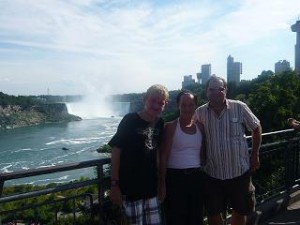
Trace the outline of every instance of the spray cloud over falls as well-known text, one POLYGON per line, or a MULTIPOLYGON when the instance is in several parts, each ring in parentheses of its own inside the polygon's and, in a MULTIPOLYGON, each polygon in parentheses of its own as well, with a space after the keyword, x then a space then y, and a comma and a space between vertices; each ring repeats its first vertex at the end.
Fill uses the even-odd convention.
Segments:
POLYGON ((130 111, 130 102, 123 102, 113 101, 109 93, 108 88, 102 88, 100 91, 93 86, 89 85, 88 89, 88 93, 83 97, 81 101, 69 103, 67 103, 68 112, 75 115, 79 116, 84 119, 88 119, 103 118, 118 116, 123 116, 130 111))

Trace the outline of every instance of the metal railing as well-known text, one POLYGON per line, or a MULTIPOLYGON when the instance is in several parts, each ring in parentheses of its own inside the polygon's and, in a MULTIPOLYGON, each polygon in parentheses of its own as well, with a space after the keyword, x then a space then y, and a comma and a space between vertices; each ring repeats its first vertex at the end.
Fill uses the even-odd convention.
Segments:
MULTIPOLYGON (((110 173, 110 158, 94 160, 55 166, 47 168, 34 169, 0 174, 0 225, 1 225, 1 219, 4 215, 13 214, 13 221, 17 221, 19 212, 23 210, 34 209, 35 221, 39 221, 39 215, 38 210, 43 205, 53 205, 68 201, 73 201, 78 198, 88 198, 82 202, 88 202, 89 207, 83 208, 91 211, 84 216, 89 216, 92 225, 96 215, 100 219, 102 224, 108 224, 108 213, 112 213, 103 206, 111 207, 107 198, 107 191, 109 187, 110 173), (39 190, 22 193, 3 195, 4 187, 5 182, 26 177, 33 177, 39 175, 47 175, 58 172, 69 171, 87 168, 96 167, 96 178, 63 184, 58 186, 50 187, 39 190), (23 201, 35 197, 58 193, 68 190, 72 190, 90 186, 97 185, 97 204, 95 203, 93 197, 88 193, 72 196, 63 196, 63 199, 53 199, 41 203, 28 205, 23 202, 17 209, 5 208, 5 204, 16 201, 23 201), (98 205, 97 210, 93 211, 95 204, 98 205)), ((256 187, 257 204, 261 204, 285 192, 288 193, 291 188, 300 183, 300 133, 297 133, 292 129, 273 132, 263 134, 263 143, 261 147, 260 154, 261 167, 253 176, 253 181, 256 187)), ((73 202, 72 221, 73 224, 81 224, 76 221, 77 213, 75 204, 73 202)), ((53 224, 59 224, 57 217, 59 210, 54 207, 55 213, 55 219, 53 224)), ((3 224, 8 222, 3 220, 3 224)))
MULTIPOLYGON (((96 198, 97 205, 103 206, 104 202, 107 198, 106 190, 107 192, 110 176, 110 157, 101 159, 86 161, 55 166, 47 168, 32 169, 28 170, 0 174, 0 224, 2 224, 1 218, 7 214, 12 214, 16 225, 17 217, 17 212, 28 210, 30 207, 36 211, 42 205, 55 204, 59 202, 65 202, 72 200, 85 197, 88 198, 90 212, 94 207, 94 200, 91 195, 87 193, 79 195, 69 196, 60 196, 64 199, 52 199, 43 203, 26 205, 23 202, 20 207, 13 209, 8 209, 4 208, 6 203, 18 201, 51 194, 58 193, 69 190, 73 190, 95 185, 97 186, 97 200, 96 198), (26 177, 33 177, 41 175, 45 175, 59 172, 70 171, 81 169, 89 168, 91 167, 96 169, 96 177, 89 179, 76 181, 48 187, 46 186, 42 189, 23 193, 19 193, 8 195, 3 195, 5 182, 26 177)), ((105 221, 103 208, 100 208, 97 213, 99 218, 101 218, 105 221)), ((73 207, 73 224, 76 224, 75 207, 73 207)), ((91 219, 92 221, 95 215, 91 214, 91 219)), ((35 218, 36 222, 39 218, 35 218)), ((4 223, 8 221, 3 221, 4 223)))
POLYGON ((300 133, 295 132, 294 129, 287 129, 263 134, 263 142, 260 151, 260 169, 256 172, 252 176, 256 191, 257 204, 261 204, 275 197, 284 192, 288 193, 293 186, 300 184, 300 172, 299 168, 300 160, 300 133))

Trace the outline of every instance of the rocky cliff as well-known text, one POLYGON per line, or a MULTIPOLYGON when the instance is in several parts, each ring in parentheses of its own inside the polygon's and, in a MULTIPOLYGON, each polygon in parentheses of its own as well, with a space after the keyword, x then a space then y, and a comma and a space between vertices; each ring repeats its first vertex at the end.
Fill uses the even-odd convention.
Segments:
POLYGON ((77 116, 68 113, 66 105, 63 103, 52 103, 50 104, 42 104, 34 106, 24 109, 17 105, 9 105, 5 107, 0 106, 0 129, 8 129, 26 126, 36 125, 46 123, 53 123, 62 122, 77 121, 82 119, 77 116))

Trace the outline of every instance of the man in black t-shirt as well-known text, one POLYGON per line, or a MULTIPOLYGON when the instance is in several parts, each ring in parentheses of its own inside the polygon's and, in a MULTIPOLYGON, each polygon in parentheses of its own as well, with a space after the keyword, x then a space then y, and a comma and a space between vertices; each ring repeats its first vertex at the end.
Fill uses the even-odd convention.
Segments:
POLYGON ((111 188, 110 195, 111 201, 115 204, 121 205, 128 220, 129 224, 150 225, 157 225, 161 224, 161 218, 159 212, 159 205, 157 195, 158 182, 157 171, 157 152, 161 140, 164 122, 160 117, 160 115, 166 104, 168 99, 168 91, 163 85, 153 85, 147 91, 144 98, 144 109, 140 112, 127 114, 122 120, 119 125, 116 133, 108 144, 112 147, 111 166, 112 164, 111 179, 111 188))

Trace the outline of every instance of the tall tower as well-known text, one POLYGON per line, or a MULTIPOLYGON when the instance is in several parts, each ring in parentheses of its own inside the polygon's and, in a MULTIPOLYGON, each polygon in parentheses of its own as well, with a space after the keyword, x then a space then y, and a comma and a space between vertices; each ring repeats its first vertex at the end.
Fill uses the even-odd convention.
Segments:
POLYGON ((210 77, 211 75, 211 64, 203 64, 201 67, 201 73, 197 73, 198 83, 203 84, 205 84, 210 77))
POLYGON ((201 66, 202 82, 204 85, 210 77, 211 75, 211 64, 205 64, 201 66))
POLYGON ((227 59, 227 80, 228 84, 229 82, 238 84, 240 81, 240 76, 242 72, 242 63, 240 62, 234 62, 234 59, 230 54, 227 59))
POLYGON ((296 23, 293 25, 291 27, 292 32, 296 32, 297 33, 296 36, 295 54, 295 71, 299 73, 300 73, 300 20, 298 19, 296 23))

